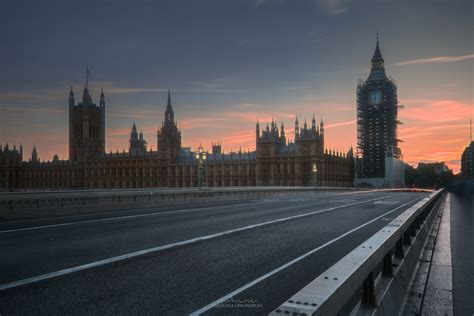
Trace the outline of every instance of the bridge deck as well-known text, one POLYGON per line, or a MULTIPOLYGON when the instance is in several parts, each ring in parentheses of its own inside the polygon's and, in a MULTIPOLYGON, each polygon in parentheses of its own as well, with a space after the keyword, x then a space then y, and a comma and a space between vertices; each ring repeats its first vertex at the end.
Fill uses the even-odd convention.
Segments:
POLYGON ((424 197, 428 193, 388 192, 325 192, 303 193, 296 195, 257 197, 244 201, 217 204, 207 203, 191 206, 174 206, 42 219, 4 222, 0 224, 0 248, 3 254, 0 258, 0 286, 7 290, 0 291, 0 312, 5 314, 36 313, 65 313, 69 314, 102 313, 177 313, 206 312, 224 314, 264 314, 269 312, 316 277, 404 210, 424 197))

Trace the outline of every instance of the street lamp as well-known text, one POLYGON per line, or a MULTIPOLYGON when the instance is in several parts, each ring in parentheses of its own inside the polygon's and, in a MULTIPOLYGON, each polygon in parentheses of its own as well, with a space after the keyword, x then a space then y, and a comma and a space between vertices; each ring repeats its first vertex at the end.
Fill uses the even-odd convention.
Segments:
POLYGON ((314 186, 317 186, 317 171, 318 173, 317 164, 315 163, 313 163, 312 168, 312 172, 314 184, 314 186))
POLYGON ((204 151, 202 146, 200 145, 197 152, 195 154, 196 159, 198 162, 198 187, 201 187, 203 184, 203 176, 204 162, 206 161, 207 157, 207 152, 204 151))

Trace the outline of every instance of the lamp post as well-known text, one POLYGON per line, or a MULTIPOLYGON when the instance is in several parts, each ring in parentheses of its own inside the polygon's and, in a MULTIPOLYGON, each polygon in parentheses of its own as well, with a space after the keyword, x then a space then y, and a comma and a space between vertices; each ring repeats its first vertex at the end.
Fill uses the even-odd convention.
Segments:
POLYGON ((317 171, 318 173, 317 164, 315 163, 313 163, 312 168, 312 173, 314 184, 314 186, 317 186, 317 171))
POLYGON ((207 152, 204 151, 202 146, 200 145, 197 152, 196 151, 196 156, 195 156, 198 162, 198 187, 202 187, 203 183, 203 176, 204 162, 206 161, 207 157, 207 152))

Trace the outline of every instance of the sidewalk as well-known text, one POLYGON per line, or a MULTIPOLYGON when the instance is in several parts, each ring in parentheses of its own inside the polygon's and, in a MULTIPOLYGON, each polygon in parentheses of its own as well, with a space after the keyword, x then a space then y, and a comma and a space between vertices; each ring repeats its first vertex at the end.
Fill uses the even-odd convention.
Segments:
POLYGON ((451 247, 451 222, 450 218, 451 214, 451 195, 448 194, 443 206, 440 224, 433 251, 432 259, 429 269, 426 287, 423 300, 422 315, 453 315, 453 291, 451 247))
POLYGON ((451 242, 453 274, 453 289, 454 311, 456 316, 470 316, 474 315, 474 195, 468 195, 462 196, 454 194, 451 194, 451 242))

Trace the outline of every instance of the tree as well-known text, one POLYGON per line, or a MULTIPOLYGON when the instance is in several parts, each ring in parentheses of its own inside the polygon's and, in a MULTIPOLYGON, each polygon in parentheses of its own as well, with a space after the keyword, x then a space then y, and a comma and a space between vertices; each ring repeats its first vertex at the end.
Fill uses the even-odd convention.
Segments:
POLYGON ((429 188, 439 188, 448 186, 452 181, 454 179, 454 175, 451 169, 448 168, 444 162, 437 162, 433 163, 419 163, 416 169, 412 165, 405 164, 405 181, 406 185, 410 187, 429 188))

